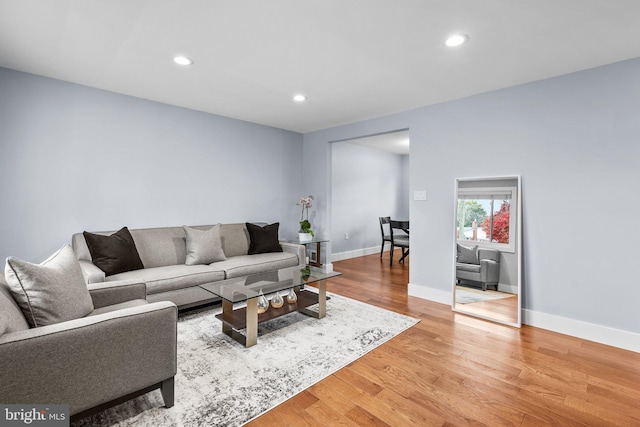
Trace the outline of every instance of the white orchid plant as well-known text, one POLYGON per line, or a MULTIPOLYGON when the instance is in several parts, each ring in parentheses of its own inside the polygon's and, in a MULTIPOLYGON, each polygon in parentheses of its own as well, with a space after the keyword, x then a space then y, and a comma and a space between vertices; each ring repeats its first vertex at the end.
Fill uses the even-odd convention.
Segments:
POLYGON ((313 205, 314 196, 310 195, 306 197, 301 197, 299 201, 295 204, 302 207, 301 208, 300 233, 308 233, 312 236, 315 236, 311 229, 311 225, 308 219, 309 210, 313 205))

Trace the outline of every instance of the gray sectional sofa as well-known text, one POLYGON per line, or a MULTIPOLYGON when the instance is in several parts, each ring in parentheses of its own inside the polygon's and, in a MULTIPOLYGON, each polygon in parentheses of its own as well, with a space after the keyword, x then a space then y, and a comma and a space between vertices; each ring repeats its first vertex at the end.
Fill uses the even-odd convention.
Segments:
POLYGON ((497 291, 498 287, 500 268, 500 252, 494 249, 480 248, 476 245, 471 247, 457 244, 456 273, 456 279, 461 284, 477 286, 481 287, 483 291, 486 291, 488 286, 494 286, 497 291))
MULTIPOLYGON (((146 283, 147 302, 172 301, 181 309, 187 308, 220 300, 198 286, 206 283, 298 266, 302 269, 305 265, 305 246, 280 241, 282 252, 274 252, 249 254, 250 236, 245 223, 220 224, 219 233, 220 240, 226 259, 206 264, 186 265, 188 255, 187 236, 184 227, 174 227, 139 229, 129 230, 144 268, 111 275, 107 275, 92 262, 91 254, 83 233, 77 233, 72 236, 72 246, 79 261, 87 284, 115 281, 131 281, 146 283)), ((200 230, 212 229, 211 225, 191 227, 200 230)), ((114 232, 102 232, 94 234, 110 235, 114 232)))

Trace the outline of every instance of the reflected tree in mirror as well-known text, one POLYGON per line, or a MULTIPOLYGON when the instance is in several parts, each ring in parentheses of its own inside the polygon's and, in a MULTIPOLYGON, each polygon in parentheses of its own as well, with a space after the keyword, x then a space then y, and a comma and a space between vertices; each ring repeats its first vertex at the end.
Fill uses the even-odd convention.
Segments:
MULTIPOLYGON (((482 223, 482 228, 489 241, 496 243, 509 243, 509 224, 510 202, 506 200, 503 200, 500 208, 497 212, 493 212, 493 215, 486 217, 482 223)), ((492 202, 492 212, 494 205, 493 200, 492 202)))
POLYGON ((462 190, 458 196, 456 239, 463 241, 468 241, 506 244, 510 243, 510 232, 511 220, 510 216, 511 194, 503 192, 492 194, 489 190, 465 194, 462 190))

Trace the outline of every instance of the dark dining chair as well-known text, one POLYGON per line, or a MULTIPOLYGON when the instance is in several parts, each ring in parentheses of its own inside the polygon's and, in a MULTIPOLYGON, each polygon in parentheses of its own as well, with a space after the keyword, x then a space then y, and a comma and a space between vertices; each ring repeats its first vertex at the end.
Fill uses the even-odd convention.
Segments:
POLYGON ((391 220, 390 217, 379 217, 381 236, 382 240, 381 244, 380 259, 382 256, 386 242, 391 242, 391 233, 389 224, 391 220), (386 227, 389 231, 384 231, 386 227))
POLYGON ((409 221, 399 221, 391 220, 390 223, 391 240, 390 261, 390 266, 392 266, 393 260, 393 256, 395 248, 398 247, 402 248, 402 255, 398 262, 404 262, 405 258, 409 255, 409 221))

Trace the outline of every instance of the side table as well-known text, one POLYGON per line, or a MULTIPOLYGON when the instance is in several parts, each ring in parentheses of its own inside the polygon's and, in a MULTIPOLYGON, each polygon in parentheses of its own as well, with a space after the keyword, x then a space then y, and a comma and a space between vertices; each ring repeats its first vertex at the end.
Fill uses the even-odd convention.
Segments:
POLYGON ((314 261, 310 259, 308 264, 315 267, 322 267, 321 258, 321 247, 322 243, 326 243, 330 240, 314 237, 311 241, 301 241, 298 239, 293 239, 289 240, 283 239, 283 241, 290 243, 303 245, 307 246, 308 245, 316 245, 316 260, 314 261))

